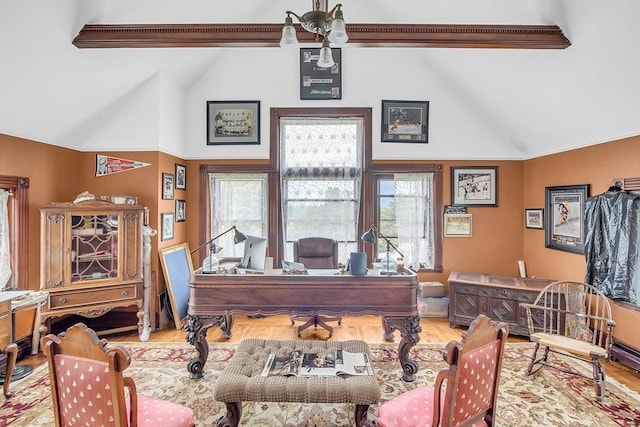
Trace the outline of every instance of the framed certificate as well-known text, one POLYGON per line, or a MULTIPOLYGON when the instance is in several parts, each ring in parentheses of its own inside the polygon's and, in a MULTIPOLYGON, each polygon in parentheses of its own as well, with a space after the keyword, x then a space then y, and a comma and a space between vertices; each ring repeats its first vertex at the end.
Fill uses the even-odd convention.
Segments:
POLYGON ((300 100, 313 100, 342 99, 341 82, 341 48, 332 48, 332 54, 335 64, 331 67, 326 68, 317 66, 320 50, 320 48, 300 48, 300 100))

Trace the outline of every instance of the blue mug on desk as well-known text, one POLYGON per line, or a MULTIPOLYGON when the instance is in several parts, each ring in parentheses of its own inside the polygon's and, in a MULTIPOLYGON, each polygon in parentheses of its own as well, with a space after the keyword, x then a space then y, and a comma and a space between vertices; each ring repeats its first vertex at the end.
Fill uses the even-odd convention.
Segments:
POLYGON ((367 267, 366 265, 367 261, 365 252, 351 252, 350 257, 350 275, 367 275, 367 267))

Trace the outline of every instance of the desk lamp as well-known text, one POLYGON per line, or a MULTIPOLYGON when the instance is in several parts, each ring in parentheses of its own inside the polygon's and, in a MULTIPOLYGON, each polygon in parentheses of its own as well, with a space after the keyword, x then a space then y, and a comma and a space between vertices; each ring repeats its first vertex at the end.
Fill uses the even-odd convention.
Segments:
MULTIPOLYGON (((213 261, 217 253, 221 252, 223 248, 217 245, 213 242, 219 238, 232 231, 235 231, 234 238, 234 243, 237 244, 246 240, 247 239, 246 235, 239 231, 234 224, 233 226, 222 233, 214 237, 201 245, 197 248, 190 252, 192 254, 198 251, 203 247, 210 244, 209 251, 209 267, 211 272, 213 265, 213 261)), ((203 272, 205 269, 205 264, 203 261, 203 272)))
POLYGON ((384 236, 375 226, 376 225, 371 225, 368 231, 361 236, 361 240, 367 243, 375 243, 377 238, 382 238, 386 243, 386 268, 383 274, 395 274, 394 270, 390 270, 390 249, 393 248, 401 257, 405 256, 400 252, 396 246, 391 243, 389 239, 384 236))

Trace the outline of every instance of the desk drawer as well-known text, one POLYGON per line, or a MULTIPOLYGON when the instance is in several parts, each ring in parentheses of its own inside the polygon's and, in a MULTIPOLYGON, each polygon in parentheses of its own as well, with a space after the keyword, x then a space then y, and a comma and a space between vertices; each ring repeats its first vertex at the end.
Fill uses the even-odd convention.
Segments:
POLYGON ((51 310, 90 305, 94 305, 97 303, 108 303, 129 300, 135 300, 141 298, 138 294, 138 285, 133 284, 104 289, 72 290, 49 295, 51 310))
POLYGON ((11 300, 0 303, 0 350, 8 344, 12 342, 12 330, 11 307, 11 300))

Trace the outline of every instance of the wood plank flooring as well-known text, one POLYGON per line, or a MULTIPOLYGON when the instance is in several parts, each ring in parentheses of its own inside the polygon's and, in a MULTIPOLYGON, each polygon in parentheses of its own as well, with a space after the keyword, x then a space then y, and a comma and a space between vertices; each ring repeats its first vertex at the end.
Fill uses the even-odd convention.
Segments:
MULTIPOLYGON (((278 339, 283 340, 294 339, 327 339, 328 333, 323 329, 310 328, 302 332, 301 338, 296 336, 297 326, 301 324, 299 320, 292 326, 289 316, 283 315, 272 316, 263 318, 249 318, 239 314, 234 320, 232 331, 233 335, 228 341, 222 338, 219 328, 213 328, 208 331, 207 338, 209 342, 239 342, 246 338, 278 339)), ((382 337, 381 319, 376 316, 362 316, 354 317, 344 316, 340 326, 335 323, 330 324, 334 329, 332 340, 361 339, 369 343, 380 343, 385 342, 382 337)), ((420 335, 421 343, 446 343, 452 340, 460 340, 462 332, 467 329, 463 327, 450 328, 446 318, 421 318, 422 331, 420 335)), ((640 392, 640 373, 619 363, 613 362, 605 362, 605 372, 607 376, 615 379, 636 392, 640 392)), ((185 331, 176 329, 171 323, 169 326, 153 332, 149 338, 149 342, 185 342, 185 331)), ((105 337, 111 342, 139 341, 137 333, 122 333, 105 337)), ((34 366, 44 363, 44 357, 41 355, 30 357, 20 362, 30 364, 34 366)), ((528 342, 528 338, 513 336, 509 336, 509 342, 528 342)), ((399 342, 400 338, 396 331, 395 343, 399 342)))

